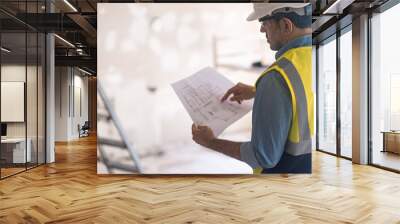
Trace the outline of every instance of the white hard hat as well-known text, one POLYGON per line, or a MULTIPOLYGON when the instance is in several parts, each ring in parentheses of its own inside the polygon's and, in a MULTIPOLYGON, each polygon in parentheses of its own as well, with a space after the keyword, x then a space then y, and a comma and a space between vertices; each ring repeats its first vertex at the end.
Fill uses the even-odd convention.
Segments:
POLYGON ((307 14, 305 10, 304 11, 304 7, 308 5, 310 3, 253 3, 253 5, 254 11, 247 17, 247 21, 250 21, 257 20, 264 17, 268 16, 272 16, 273 12, 295 12, 300 15, 305 15, 307 14))

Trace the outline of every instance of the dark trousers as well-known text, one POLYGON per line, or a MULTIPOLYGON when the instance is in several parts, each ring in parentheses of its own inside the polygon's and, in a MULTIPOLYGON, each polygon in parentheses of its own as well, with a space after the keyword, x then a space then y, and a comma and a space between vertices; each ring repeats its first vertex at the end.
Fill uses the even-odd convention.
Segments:
POLYGON ((261 172, 265 174, 272 173, 285 173, 310 174, 312 170, 312 166, 311 153, 297 156, 294 156, 284 153, 281 158, 279 162, 275 167, 266 169, 265 169, 261 172))

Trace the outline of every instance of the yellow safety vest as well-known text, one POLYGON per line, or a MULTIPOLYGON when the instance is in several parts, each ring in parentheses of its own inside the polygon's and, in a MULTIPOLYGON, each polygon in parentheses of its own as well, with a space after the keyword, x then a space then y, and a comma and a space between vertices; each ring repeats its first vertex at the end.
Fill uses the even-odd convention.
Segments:
MULTIPOLYGON (((280 57, 267 70, 263 72, 257 80, 255 86, 257 87, 259 80, 273 70, 279 73, 283 77, 286 82, 291 94, 292 104, 292 120, 289 135, 285 147, 285 153, 295 156, 311 153, 312 143, 311 137, 314 133, 314 95, 312 89, 312 48, 309 46, 290 49, 280 57)), ((254 173, 260 173, 263 168, 254 169, 254 173)))

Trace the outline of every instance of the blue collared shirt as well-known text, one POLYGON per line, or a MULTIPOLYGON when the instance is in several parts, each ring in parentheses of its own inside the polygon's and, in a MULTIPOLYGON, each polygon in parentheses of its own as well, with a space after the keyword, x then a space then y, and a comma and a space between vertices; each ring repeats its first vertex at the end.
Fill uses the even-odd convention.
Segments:
MULTIPOLYGON (((282 76, 277 71, 270 71, 259 80, 257 88, 252 113, 252 134, 251 141, 243 143, 240 148, 241 160, 247 163, 253 168, 261 167, 265 169, 275 167, 280 160, 284 152, 291 125, 292 117, 292 108, 291 95, 288 87, 282 76)), ((290 49, 305 46, 311 46, 312 42, 311 34, 296 39, 286 44, 276 53, 275 58, 277 59, 290 49)))

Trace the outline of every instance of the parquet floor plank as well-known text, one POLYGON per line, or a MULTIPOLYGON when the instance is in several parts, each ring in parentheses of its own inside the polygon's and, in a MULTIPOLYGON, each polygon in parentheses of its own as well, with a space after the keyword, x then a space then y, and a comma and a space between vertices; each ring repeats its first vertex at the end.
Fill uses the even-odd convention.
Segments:
POLYGON ((278 175, 256 176, 237 175, 219 176, 205 175, 197 176, 191 175, 179 176, 169 175, 147 176, 119 175, 96 175, 96 138, 92 136, 73 142, 56 144, 56 163, 42 166, 0 181, 0 223, 119 223, 248 223, 386 223, 400 223, 400 175, 372 167, 352 164, 351 162, 318 152, 313 153, 313 175, 278 175))

